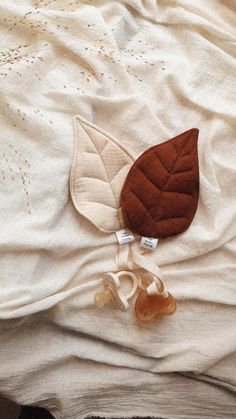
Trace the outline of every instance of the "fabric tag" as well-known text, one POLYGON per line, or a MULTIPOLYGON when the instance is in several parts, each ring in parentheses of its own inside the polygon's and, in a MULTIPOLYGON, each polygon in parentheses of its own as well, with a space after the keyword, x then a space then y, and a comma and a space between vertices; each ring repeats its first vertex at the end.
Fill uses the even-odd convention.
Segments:
POLYGON ((133 234, 127 229, 122 229, 116 232, 117 239, 119 244, 122 245, 126 244, 135 240, 135 238, 133 234))
POLYGON ((156 249, 158 243, 158 239, 154 238, 142 237, 140 243, 140 247, 143 247, 144 248, 153 250, 156 249))

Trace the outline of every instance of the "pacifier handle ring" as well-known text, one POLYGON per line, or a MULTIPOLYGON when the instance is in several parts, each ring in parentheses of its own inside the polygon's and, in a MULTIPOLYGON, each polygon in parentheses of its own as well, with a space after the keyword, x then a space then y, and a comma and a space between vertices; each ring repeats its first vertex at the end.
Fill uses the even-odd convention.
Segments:
POLYGON ((119 277, 126 276, 127 276, 131 278, 133 283, 132 287, 127 295, 125 295, 125 297, 127 300, 133 297, 133 296, 137 290, 138 286, 138 282, 137 278, 132 272, 128 271, 121 271, 117 273, 116 274, 119 279, 121 278, 119 277))

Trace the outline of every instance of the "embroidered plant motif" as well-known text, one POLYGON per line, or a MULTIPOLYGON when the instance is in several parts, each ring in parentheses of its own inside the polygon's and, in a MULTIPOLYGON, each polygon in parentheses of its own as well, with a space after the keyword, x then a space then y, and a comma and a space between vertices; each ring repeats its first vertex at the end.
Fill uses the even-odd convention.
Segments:
POLYGON ((25 202, 27 213, 30 215, 32 212, 30 201, 29 187, 30 187, 29 173, 31 166, 29 162, 16 147, 11 144, 6 144, 2 142, 0 146, 0 169, 2 177, 2 181, 14 182, 16 188, 22 188, 23 194, 23 198, 25 202))

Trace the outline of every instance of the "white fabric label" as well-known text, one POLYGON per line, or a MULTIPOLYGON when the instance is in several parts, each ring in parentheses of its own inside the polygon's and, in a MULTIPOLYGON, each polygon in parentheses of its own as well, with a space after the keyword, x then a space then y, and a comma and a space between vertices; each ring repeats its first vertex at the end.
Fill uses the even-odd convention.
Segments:
POLYGON ((122 229, 116 232, 117 239, 119 244, 122 245, 126 244, 135 240, 135 238, 133 234, 127 229, 122 229))
POLYGON ((143 247, 144 248, 153 250, 156 249, 158 243, 158 239, 154 238, 142 237, 140 243, 140 247, 143 247))

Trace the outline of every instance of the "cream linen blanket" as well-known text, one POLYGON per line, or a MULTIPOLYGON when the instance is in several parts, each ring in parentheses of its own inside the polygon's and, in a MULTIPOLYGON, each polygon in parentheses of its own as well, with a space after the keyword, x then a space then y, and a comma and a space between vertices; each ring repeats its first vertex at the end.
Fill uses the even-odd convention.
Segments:
POLYGON ((0 267, 0 393, 20 403, 34 404, 48 408, 57 419, 79 419, 91 414, 105 416, 155 416, 172 419, 207 418, 233 418, 236 410, 235 388, 236 382, 236 312, 235 252, 236 210, 235 200, 236 184, 236 2, 229 0, 127 0, 119 1, 31 0, 5 0, 0 3, 1 38, 0 67, 1 104, 0 183, 1 202, 0 267), (173 317, 160 319, 147 327, 137 326, 132 308, 125 314, 109 306, 98 312, 93 305, 93 296, 100 288, 102 273, 116 270, 115 256, 117 248, 115 233, 101 231, 90 221, 76 211, 69 194, 69 176, 73 158, 75 115, 80 115, 107 135, 111 135, 133 155, 138 156, 147 148, 193 127, 199 128, 200 195, 197 213, 191 226, 184 234, 160 242, 157 249, 147 256, 161 267, 168 289, 177 298, 178 310, 173 317))

